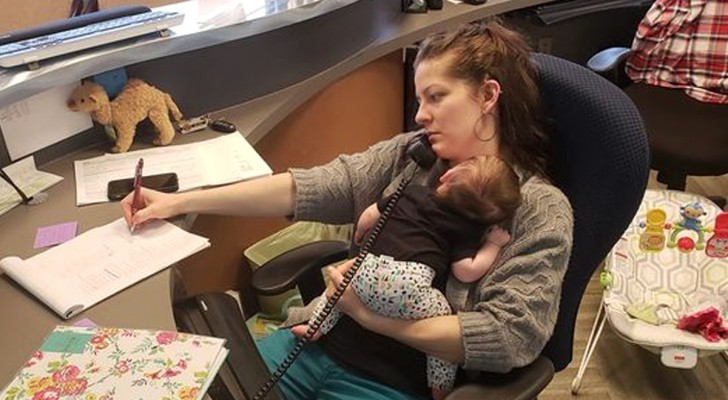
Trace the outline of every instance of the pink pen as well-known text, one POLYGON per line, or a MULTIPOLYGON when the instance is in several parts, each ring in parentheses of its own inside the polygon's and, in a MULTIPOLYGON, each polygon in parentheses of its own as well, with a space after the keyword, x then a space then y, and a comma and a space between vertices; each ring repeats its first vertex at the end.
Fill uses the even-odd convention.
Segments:
MULTIPOLYGON (((132 218, 136 213, 136 212, 142 208, 140 193, 142 182, 143 158, 140 158, 136 166, 133 184, 134 190, 131 208, 132 218)), ((135 224, 131 224, 130 233, 134 233, 136 226, 135 224)))

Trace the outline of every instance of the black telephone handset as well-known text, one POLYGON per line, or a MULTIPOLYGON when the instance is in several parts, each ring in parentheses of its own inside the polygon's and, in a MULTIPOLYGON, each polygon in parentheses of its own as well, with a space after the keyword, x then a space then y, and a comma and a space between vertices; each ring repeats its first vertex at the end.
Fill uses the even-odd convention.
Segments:
POLYGON ((430 143, 426 134, 423 132, 421 133, 417 133, 415 137, 410 140, 406 151, 407 155, 413 159, 421 168, 428 169, 433 166, 437 158, 437 156, 432 149, 430 143))
MULTIPOLYGON (((403 191, 414 176, 403 179, 387 203, 378 220, 359 251, 353 266, 344 274, 342 283, 328 300, 323 312, 315 320, 311 322, 304 338, 298 340, 289 354, 272 374, 267 382, 259 388, 258 392, 253 396, 253 400, 259 400, 265 397, 266 395, 280 379, 303 349, 306 342, 310 341, 348 286, 383 227, 392 210, 401 196, 403 191)), ((405 153, 414 160, 421 168, 428 169, 436 162, 437 156, 432 149, 425 133, 421 132, 411 139, 405 153)))

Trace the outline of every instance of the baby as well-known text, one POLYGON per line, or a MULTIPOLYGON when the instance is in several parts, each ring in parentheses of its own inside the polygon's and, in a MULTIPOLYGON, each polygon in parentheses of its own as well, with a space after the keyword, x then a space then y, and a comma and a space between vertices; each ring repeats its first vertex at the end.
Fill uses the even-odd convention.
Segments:
MULTIPOLYGON (((449 271, 462 282, 473 282, 483 277, 489 270, 502 248, 510 239, 510 234, 495 225, 511 218, 520 202, 520 188, 517 175, 503 160, 492 156, 478 156, 452 167, 442 175, 435 189, 417 185, 407 186, 391 212, 380 234, 365 257, 351 284, 358 296, 371 310, 390 317, 416 319, 451 314, 451 309, 443 293, 432 286, 442 287, 449 271), (490 226, 483 243, 481 238, 490 226)), ((434 398, 440 398, 452 390, 458 365, 428 355, 427 379, 434 398)), ((354 240, 360 242, 375 225, 391 196, 369 206, 359 218, 354 240)), ((326 334, 342 315, 335 306, 320 326, 320 333, 326 334)), ((327 299, 321 297, 309 325, 323 312, 327 299)))

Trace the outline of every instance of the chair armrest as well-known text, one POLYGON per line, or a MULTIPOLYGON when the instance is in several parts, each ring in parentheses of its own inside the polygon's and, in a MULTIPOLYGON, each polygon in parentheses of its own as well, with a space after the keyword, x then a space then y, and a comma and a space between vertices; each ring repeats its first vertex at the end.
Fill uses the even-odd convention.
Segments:
POLYGON ((625 65, 628 58, 632 51, 630 48, 620 47, 613 47, 601 51, 590 58, 587 62, 587 67, 591 70, 604 77, 619 87, 624 88, 633 83, 625 71, 625 65))
POLYGON ((488 373, 482 374, 476 381, 466 383, 457 387, 452 393, 447 396, 446 400, 490 399, 509 400, 531 400, 536 399, 538 395, 552 380, 555 372, 552 362, 544 356, 539 356, 531 365, 516 369, 506 374, 488 373))
POLYGON ((588 68, 597 73, 608 73, 615 70, 617 68, 628 58, 632 51, 630 48, 618 47, 614 47, 603 50, 594 55, 587 62, 588 68))
POLYGON ((329 240, 309 243, 285 252, 263 264, 252 273, 251 286, 259 293, 265 295, 274 295, 282 293, 298 285, 305 302, 319 295, 324 290, 323 282, 320 276, 320 269, 327 265, 348 258, 349 243, 340 241, 329 240))

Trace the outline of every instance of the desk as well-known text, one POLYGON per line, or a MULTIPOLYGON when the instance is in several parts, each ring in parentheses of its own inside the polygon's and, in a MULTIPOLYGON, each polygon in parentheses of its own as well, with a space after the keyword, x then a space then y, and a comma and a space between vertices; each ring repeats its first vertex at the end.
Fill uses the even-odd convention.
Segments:
MULTIPOLYGON (((42 342, 43 338, 58 324, 72 324, 79 319, 88 318, 102 326, 157 329, 176 329, 170 310, 173 286, 172 269, 166 269, 100 303, 70 320, 65 321, 6 275, 0 276, 0 352, 0 386, 6 385, 22 364, 42 342)), ((15 254, 25 259, 43 250, 33 248, 37 227, 72 221, 79 221, 79 233, 110 222, 122 216, 118 202, 98 204, 81 207, 75 207, 75 183, 73 175, 73 160, 100 156, 101 148, 80 151, 44 166, 42 170, 61 175, 65 179, 48 190, 49 200, 37 206, 20 205, 0 218, 0 258, 15 254)), ((176 137, 174 144, 204 140, 220 135, 209 131, 176 137)), ((174 222, 188 229, 194 220, 190 218, 180 218, 174 222)))
MULTIPOLYGON (((469 21, 547 2, 547 0, 490 0, 486 5, 478 7, 445 3, 443 10, 420 14, 403 14, 380 29, 376 40, 324 70, 285 88, 225 110, 225 115, 237 124, 239 130, 245 133, 248 141, 254 144, 285 118, 294 113, 299 106, 329 85, 365 64, 413 43, 429 34, 469 21)), ((79 221, 79 231, 85 231, 92 227, 110 222, 120 216, 119 206, 115 202, 76 208, 73 174, 73 160, 99 155, 101 151, 97 148, 75 152, 42 166, 43 170, 63 176, 65 180, 49 190, 49 201, 39 206, 21 206, 0 217, 0 258, 11 254, 29 258, 38 251, 31 248, 36 230, 40 226, 75 220, 79 221)), ((41 342, 54 325, 64 322, 51 311, 4 276, 0 280, 0 355, 0 386, 4 386, 41 342)), ((68 322, 72 323, 78 318, 89 318, 101 325, 135 328, 174 328, 171 312, 170 287, 171 270, 165 270, 97 305, 68 322)), ((187 136, 177 136, 174 144, 211 137, 212 132, 202 132, 187 136)), ((371 1, 371 7, 382 6, 379 1, 371 1)))

